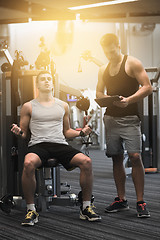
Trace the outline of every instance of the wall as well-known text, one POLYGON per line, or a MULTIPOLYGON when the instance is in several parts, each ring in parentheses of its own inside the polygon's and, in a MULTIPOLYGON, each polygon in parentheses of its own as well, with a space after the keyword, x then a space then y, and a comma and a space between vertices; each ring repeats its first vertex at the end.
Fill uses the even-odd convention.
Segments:
MULTIPOLYGON (((144 67, 160 67, 160 43, 159 45, 160 39, 160 24, 156 24, 154 30, 148 30, 144 31, 140 30, 141 28, 141 24, 130 24, 129 27, 128 31, 129 39, 129 47, 130 55, 132 55, 140 59, 141 60, 144 67), (134 32, 133 30, 136 26, 136 30, 134 32)), ((154 77, 154 74, 148 74, 150 78, 154 77)))
MULTIPOLYGON (((22 51, 25 57, 29 62, 30 64, 34 64, 40 51, 39 45, 41 36, 44 36, 47 48, 50 50, 56 65, 57 72, 59 76, 60 81, 74 88, 83 89, 88 88, 95 90, 98 74, 98 66, 91 62, 83 60, 81 62, 82 72, 78 72, 78 68, 80 56, 85 50, 90 50, 93 55, 100 60, 105 63, 107 60, 104 55, 99 42, 102 35, 108 32, 118 32, 119 24, 100 22, 92 22, 72 21, 72 23, 69 21, 65 23, 64 28, 59 31, 59 26, 57 21, 53 21, 49 22, 35 22, 19 24, 13 24, 9 25, 10 39, 10 51, 13 58, 15 49, 22 51), (57 29, 60 33, 62 38, 61 43, 63 44, 66 38, 70 35, 70 41, 64 53, 62 53, 60 44, 57 41, 57 29)), ((127 28, 128 50, 129 54, 134 56, 140 59, 145 67, 157 66, 160 65, 160 46, 159 42, 160 36, 160 24, 156 25, 153 31, 140 32, 141 24, 125 24, 127 28), (132 31, 135 26, 137 31, 137 32, 132 31)))
POLYGON ((51 50, 52 55, 55 62, 58 75, 61 82, 71 86, 79 89, 88 88, 94 89, 97 82, 98 68, 94 63, 88 62, 82 59, 82 72, 78 73, 78 69, 79 59, 83 51, 87 50, 91 50, 93 55, 105 62, 106 60, 101 48, 99 44, 99 41, 102 35, 107 32, 115 32, 115 24, 101 23, 94 23, 88 22, 74 21, 73 36, 73 41, 67 51, 63 54, 59 54, 59 46, 56 41, 57 22, 43 22, 41 23, 35 22, 23 24, 13 24, 9 26, 11 42, 10 49, 12 55, 14 58, 14 50, 21 50, 24 54, 25 58, 29 61, 30 64, 34 64, 38 55, 40 51, 39 45, 41 36, 44 36, 46 42, 47 48, 51 50), (57 53, 53 50, 57 47, 57 53))

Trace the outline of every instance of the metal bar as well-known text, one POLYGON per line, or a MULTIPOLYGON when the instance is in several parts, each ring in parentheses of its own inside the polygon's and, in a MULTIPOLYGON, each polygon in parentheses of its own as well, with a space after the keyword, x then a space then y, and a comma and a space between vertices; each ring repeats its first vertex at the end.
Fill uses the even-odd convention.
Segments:
POLYGON ((146 67, 145 70, 147 72, 157 72, 158 70, 158 68, 156 67, 146 67))

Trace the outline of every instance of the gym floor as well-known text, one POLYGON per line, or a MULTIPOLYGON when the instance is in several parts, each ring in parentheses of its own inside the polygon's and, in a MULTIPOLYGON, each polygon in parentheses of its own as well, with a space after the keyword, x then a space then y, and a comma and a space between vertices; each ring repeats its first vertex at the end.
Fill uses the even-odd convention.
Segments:
MULTIPOLYGON (((96 207, 96 211, 102 216, 102 222, 95 223, 79 220, 79 206, 51 206, 48 212, 44 213, 40 212, 39 223, 32 227, 23 227, 20 225, 25 215, 25 211, 13 209, 9 215, 6 214, 0 210, 0 239, 11 239, 17 240, 22 239, 52 240, 50 239, 59 240, 78 240, 82 239, 91 240, 98 240, 102 239, 111 240, 140 240, 138 239, 147 240, 160 239, 160 190, 159 186, 160 180, 160 173, 147 173, 145 177, 145 200, 148 204, 151 214, 151 218, 141 219, 136 217, 136 197, 131 175, 128 176, 126 182, 126 195, 129 203, 130 209, 129 211, 117 213, 108 214, 104 212, 105 206, 111 203, 116 195, 116 191, 113 178, 112 169, 112 162, 110 158, 106 159, 104 151, 92 149, 90 151, 90 156, 93 161, 94 181, 93 194, 95 198, 94 204, 96 207)), ((66 182, 71 185, 71 192, 77 194, 80 192, 79 182, 79 168, 71 172, 67 172, 63 169, 61 169, 61 182, 66 182)))

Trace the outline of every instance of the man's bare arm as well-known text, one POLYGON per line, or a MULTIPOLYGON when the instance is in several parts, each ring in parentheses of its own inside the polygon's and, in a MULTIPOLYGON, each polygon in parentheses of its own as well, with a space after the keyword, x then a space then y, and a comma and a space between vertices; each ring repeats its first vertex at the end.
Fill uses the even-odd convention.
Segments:
POLYGON ((106 66, 107 65, 102 65, 104 66, 100 67, 98 75, 98 82, 96 88, 96 97, 98 98, 102 98, 108 96, 104 94, 105 92, 105 86, 103 80, 103 76, 106 66))
MULTIPOLYGON (((65 109, 65 114, 63 120, 63 133, 66 138, 71 138, 78 137, 80 135, 80 131, 75 130, 71 128, 70 129, 69 116, 69 111, 68 104, 65 103, 64 107, 65 109)), ((82 130, 86 136, 87 135, 92 131, 90 127, 86 125, 82 130)))
POLYGON ((150 81, 146 72, 140 61, 138 59, 131 57, 129 57, 128 67, 127 71, 128 75, 129 75, 137 80, 140 86, 137 92, 130 96, 126 98, 126 97, 121 96, 121 101, 113 103, 116 105, 116 106, 124 108, 130 104, 137 102, 141 100, 152 93, 152 87, 150 81))
POLYGON ((152 92, 152 87, 148 76, 142 64, 138 59, 133 58, 132 57, 130 61, 132 61, 131 64, 132 67, 131 67, 133 78, 134 76, 137 80, 140 86, 139 90, 136 93, 129 97, 128 98, 129 103, 137 102, 138 101, 151 94, 152 92))

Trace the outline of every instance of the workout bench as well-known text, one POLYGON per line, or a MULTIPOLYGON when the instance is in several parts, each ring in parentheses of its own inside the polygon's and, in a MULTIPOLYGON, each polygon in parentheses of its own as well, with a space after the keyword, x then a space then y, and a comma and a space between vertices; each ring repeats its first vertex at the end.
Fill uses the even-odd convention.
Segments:
MULTIPOLYGON (((71 189, 70 185, 61 183, 60 178, 60 171, 61 165, 59 164, 57 159, 53 158, 52 159, 48 159, 48 160, 45 165, 41 167, 36 170, 37 185, 35 197, 35 202, 37 210, 37 211, 41 211, 43 212, 48 210, 51 205, 67 206, 71 206, 80 204, 79 199, 76 195, 72 193, 73 194, 70 193, 71 189), (63 186, 63 192, 61 188, 61 187, 63 186)), ((21 209, 25 208, 26 206, 25 200, 20 196, 13 196, 10 194, 6 194, 5 196, 0 199, 0 206, 1 210, 7 213, 10 213, 12 208, 21 209)))
POLYGON ((76 195, 74 194, 70 194, 66 196, 63 195, 70 193, 71 189, 70 185, 61 183, 60 178, 60 171, 61 165, 59 164, 57 159, 53 158, 52 159, 48 159, 45 165, 44 166, 37 169, 37 188, 35 202, 37 206, 37 209, 41 211, 46 211, 50 206, 51 205, 59 205, 64 206, 69 205, 67 206, 74 205, 78 201, 76 195), (65 191, 61 191, 62 186, 66 188, 66 190, 65 191))

